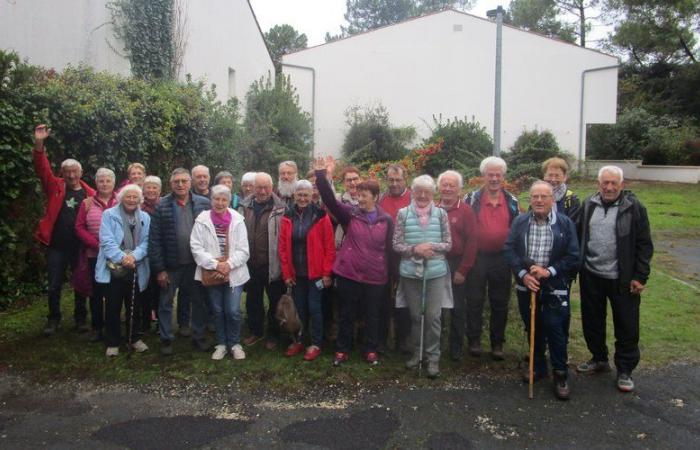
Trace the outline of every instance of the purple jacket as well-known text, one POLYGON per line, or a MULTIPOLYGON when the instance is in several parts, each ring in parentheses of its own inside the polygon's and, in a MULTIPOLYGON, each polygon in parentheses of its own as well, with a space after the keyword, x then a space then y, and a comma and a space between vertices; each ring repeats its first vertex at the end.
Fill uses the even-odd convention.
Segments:
POLYGON ((345 236, 333 266, 333 272, 337 275, 357 282, 378 285, 388 283, 388 252, 392 249, 393 223, 391 217, 387 214, 377 205, 377 221, 371 225, 366 215, 359 207, 338 202, 327 179, 324 171, 316 171, 316 184, 324 204, 339 223, 346 231, 345 236))

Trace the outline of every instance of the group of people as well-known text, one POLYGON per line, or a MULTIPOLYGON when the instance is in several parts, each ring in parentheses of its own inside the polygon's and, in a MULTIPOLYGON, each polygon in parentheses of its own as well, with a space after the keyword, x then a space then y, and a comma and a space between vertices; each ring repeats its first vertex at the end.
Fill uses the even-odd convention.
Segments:
POLYGON ((615 332, 616 385, 622 391, 634 390, 631 374, 639 360, 639 299, 648 279, 653 248, 646 209, 630 191, 624 190, 623 172, 616 166, 604 166, 598 174, 598 191, 581 202, 566 184, 568 167, 564 159, 552 158, 543 163, 543 179, 529 187, 529 208, 520 208, 517 197, 505 190, 506 161, 488 156, 479 165, 485 184, 462 198, 463 180, 461 173, 448 169, 435 180, 427 174, 415 177, 409 185, 405 168, 394 164, 386 169, 386 193, 375 179, 363 179, 357 167, 345 166, 339 175, 344 194, 336 194, 333 182, 337 162, 331 157, 317 158, 303 180, 294 161, 280 163, 277 190, 269 173, 245 173, 238 192, 234 192, 234 176, 227 171, 217 174, 212 185, 208 167, 176 168, 170 175, 170 193, 161 197, 161 181, 136 162, 128 167, 128 179, 116 189, 114 171, 101 167, 95 174, 95 190, 81 180, 81 163, 71 159, 62 162, 60 177, 53 174, 43 145, 50 132, 43 124, 35 128, 34 164, 48 199, 46 212, 38 227, 37 238, 46 246, 49 284, 49 315, 44 334, 54 335, 61 319, 59 300, 67 266, 72 269, 75 292, 75 322, 78 329, 90 333, 91 340, 105 342, 107 356, 117 356, 122 342, 122 311, 125 318, 127 348, 138 353, 149 349, 140 336, 157 318, 161 355, 173 354, 173 305, 176 294, 178 335, 190 338, 196 350, 211 351, 205 330, 212 327, 217 337, 212 359, 245 359, 245 349, 262 341, 269 351, 283 344, 286 357, 302 356, 308 362, 320 357, 324 344, 335 334, 334 366, 349 360, 355 342, 360 343, 362 358, 374 366, 390 342, 407 355, 406 368, 413 369, 425 362, 428 377, 438 377, 444 310, 450 310, 449 351, 451 359, 461 361, 465 349, 473 357, 481 357, 484 305, 488 296, 490 357, 503 361, 506 326, 513 278, 526 333, 530 333, 530 293, 535 293, 534 379, 548 378, 551 364, 554 395, 561 399, 569 399, 568 344, 572 282, 580 282, 583 331, 592 358, 576 367, 578 373, 610 372, 606 334, 607 301, 612 307, 615 332), (285 337, 274 315, 283 293, 291 294, 302 326, 301 333, 285 337), (248 335, 242 339, 241 297, 244 291, 248 335), (91 326, 87 325, 86 297, 90 297, 91 326))

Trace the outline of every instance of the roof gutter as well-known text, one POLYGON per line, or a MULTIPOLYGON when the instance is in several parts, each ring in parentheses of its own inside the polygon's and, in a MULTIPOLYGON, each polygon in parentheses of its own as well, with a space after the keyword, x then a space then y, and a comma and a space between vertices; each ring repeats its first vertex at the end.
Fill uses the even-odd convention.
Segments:
POLYGON ((605 66, 583 70, 581 74, 580 106, 579 129, 578 159, 577 164, 580 172, 583 159, 583 152, 585 145, 585 132, 584 109, 585 83, 585 78, 588 73, 608 70, 617 69, 622 66, 620 64, 605 66))
POLYGON ((312 140, 311 157, 314 158, 315 148, 315 128, 316 106, 316 73, 315 68, 307 66, 292 64, 281 62, 281 67, 286 67, 293 68, 310 71, 312 75, 312 97, 311 114, 312 136, 312 140))

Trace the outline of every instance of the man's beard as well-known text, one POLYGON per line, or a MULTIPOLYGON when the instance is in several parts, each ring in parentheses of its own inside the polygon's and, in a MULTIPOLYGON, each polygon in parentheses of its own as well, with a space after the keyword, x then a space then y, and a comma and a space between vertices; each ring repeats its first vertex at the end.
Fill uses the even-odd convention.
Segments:
POLYGON ((278 191, 281 197, 292 197, 294 193, 294 189, 295 187, 296 181, 287 182, 280 180, 278 182, 278 191))

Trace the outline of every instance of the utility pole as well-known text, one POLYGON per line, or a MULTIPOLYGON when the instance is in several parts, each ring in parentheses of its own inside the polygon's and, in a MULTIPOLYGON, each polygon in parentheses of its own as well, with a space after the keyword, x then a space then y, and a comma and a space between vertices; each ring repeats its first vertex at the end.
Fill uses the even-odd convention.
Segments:
POLYGON ((494 130, 493 135, 494 141, 493 156, 499 156, 501 151, 501 83, 502 61, 502 29, 504 9, 500 5, 495 9, 487 11, 487 17, 496 20, 496 51, 495 74, 495 88, 494 111, 494 130))

